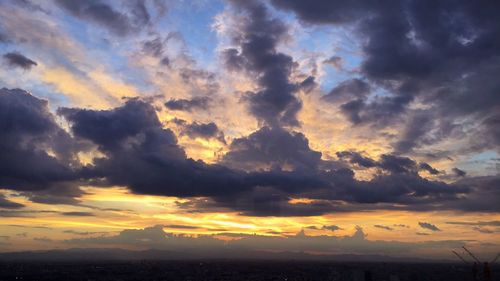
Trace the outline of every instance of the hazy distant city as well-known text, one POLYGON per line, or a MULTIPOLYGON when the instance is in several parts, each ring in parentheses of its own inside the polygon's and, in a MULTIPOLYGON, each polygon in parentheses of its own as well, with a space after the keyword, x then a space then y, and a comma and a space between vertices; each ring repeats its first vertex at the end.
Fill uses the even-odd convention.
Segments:
MULTIPOLYGON (((79 281, 90 281, 111 280, 115 281, 148 280, 154 281, 159 280, 254 280, 276 280, 291 281, 295 280, 364 281, 473 281, 472 272, 470 267, 458 264, 435 264, 429 263, 423 264, 401 263, 354 263, 286 261, 256 261, 203 260, 199 261, 149 261, 123 262, 42 262, 0 263, 0 280, 6 281, 15 280, 36 280, 43 281, 56 280, 79 281)), ((496 277, 500 276, 500 267, 493 267, 493 273, 496 277)))

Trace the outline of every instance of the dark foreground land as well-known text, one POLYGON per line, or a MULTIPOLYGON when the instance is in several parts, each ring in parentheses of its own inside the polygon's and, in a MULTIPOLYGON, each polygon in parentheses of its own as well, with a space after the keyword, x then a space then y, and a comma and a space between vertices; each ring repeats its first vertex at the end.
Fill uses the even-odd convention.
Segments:
MULTIPOLYGON (((440 281, 467 281, 472 280, 472 271, 470 267, 458 264, 421 264, 399 263, 347 263, 333 262, 271 261, 136 261, 132 262, 0 262, 0 280, 4 281, 15 280, 86 280, 228 280, 340 280, 407 281, 435 280, 440 281)), ((493 280, 500 280, 500 267, 492 267, 493 280)))

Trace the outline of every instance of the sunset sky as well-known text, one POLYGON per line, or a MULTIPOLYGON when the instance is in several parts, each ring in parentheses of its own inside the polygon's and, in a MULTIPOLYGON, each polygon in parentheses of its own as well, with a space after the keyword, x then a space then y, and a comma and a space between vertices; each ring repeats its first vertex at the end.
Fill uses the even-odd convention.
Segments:
POLYGON ((450 250, 466 245, 488 260, 500 250, 500 2, 459 0, 350 1, 346 0, 88 0, 2 0, 0 10, 0 252, 72 248, 185 249, 192 247, 210 251, 225 248, 274 252, 289 251, 316 254, 364 254, 453 259, 450 250))

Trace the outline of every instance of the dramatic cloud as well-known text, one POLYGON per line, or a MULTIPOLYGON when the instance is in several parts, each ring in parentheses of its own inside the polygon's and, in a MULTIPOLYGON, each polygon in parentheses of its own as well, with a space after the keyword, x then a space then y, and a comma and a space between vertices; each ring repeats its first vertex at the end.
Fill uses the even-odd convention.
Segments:
MULTIPOLYGON (((386 210, 423 211, 442 210, 495 213, 499 211, 499 176, 495 174, 496 149, 499 143, 498 86, 500 32, 493 12, 498 4, 480 4, 457 0, 437 4, 431 1, 388 2, 378 5, 361 1, 288 1, 274 0, 269 2, 232 0, 214 15, 198 18, 195 35, 157 24, 159 1, 78 1, 54 0, 59 9, 48 9, 56 15, 29 10, 35 21, 61 27, 60 32, 44 41, 39 38, 23 41, 21 37, 39 33, 14 20, 0 26, 19 48, 45 63, 24 77, 3 77, 6 85, 18 84, 51 100, 51 104, 22 90, 0 90, 0 188, 13 191, 25 200, 41 204, 72 204, 82 208, 87 189, 126 188, 130 195, 143 194, 180 197, 175 206, 186 212, 229 212, 254 216, 316 216, 332 213, 386 210), (337 40, 326 38, 317 44, 308 28, 318 24, 342 33, 337 40), (109 89, 118 96, 130 88, 136 90, 138 98, 109 101, 100 91, 109 89), (72 79, 61 75, 61 83, 47 82, 44 78, 57 68, 68 70, 72 79), (134 38, 102 38, 102 34, 94 34, 89 27, 100 26, 118 36, 134 34, 134 38), (198 146, 205 143, 217 157, 199 160, 198 146), (62 66, 56 58, 63 50, 69 54, 62 66), (83 97, 77 104, 69 93, 76 92, 83 97), (205 18, 215 19, 208 29, 198 28, 207 24, 205 18), (297 17, 283 17, 283 11, 292 11, 297 17), (488 167, 470 165, 475 159, 488 167), (87 100, 88 93, 95 94, 96 100, 87 100), (44 51, 33 53, 37 45, 42 46, 44 51), (73 35, 74 30, 82 31, 85 36, 73 35), (12 36, 22 29, 27 31, 18 36, 12 36), (157 64, 166 59, 168 67, 157 64), (454 166, 467 167, 467 173, 454 166)), ((29 69, 37 63, 19 54, 3 58, 13 66, 29 69)), ((7 192, 0 199, 0 208, 22 208, 11 193, 7 192)), ((92 215, 99 218, 104 208, 96 208, 91 213, 80 211, 56 213, 74 217, 92 215)), ((27 9, 8 2, 2 6, 3 15, 27 9)), ((323 222, 308 222, 322 230, 340 230, 336 225, 319 227, 323 222)), ((19 210, 5 210, 4 215, 33 215, 19 210)), ((379 224, 375 228, 388 229, 402 226, 379 224)))
POLYGON ((193 111, 197 109, 205 110, 208 109, 209 105, 210 99, 206 97, 196 97, 190 100, 186 99, 172 99, 166 102, 165 105, 168 109, 173 110, 189 111, 193 111))
POLYGON ((359 153, 352 151, 340 151, 336 153, 337 157, 344 160, 348 160, 351 164, 355 164, 358 165, 362 167, 369 168, 376 167, 377 165, 376 161, 368 157, 364 157, 359 153))
POLYGON ((33 66, 37 66, 37 63, 21 54, 16 52, 10 52, 12 53, 7 53, 3 55, 4 60, 6 60, 9 65, 13 67, 19 67, 23 69, 30 70, 33 66))
POLYGON ((388 226, 382 225, 374 225, 374 227, 390 231, 392 231, 395 229, 393 228, 388 226))
POLYGON ((378 162, 368 157, 366 157, 357 152, 351 151, 340 151, 336 153, 338 158, 342 160, 347 161, 351 164, 354 164, 360 167, 367 168, 371 168, 376 167, 387 171, 394 174, 415 174, 419 171, 425 171, 433 175, 441 174, 440 172, 428 164, 429 163, 422 162, 417 165, 417 162, 409 158, 390 154, 382 154, 378 162))
POLYGON ((323 225, 322 229, 327 230, 334 231, 338 230, 342 230, 343 229, 336 225, 323 225))
MULTIPOLYGON (((346 26, 354 26, 358 34, 365 57, 361 64, 361 73, 372 82, 382 86, 391 95, 367 99, 361 98, 344 104, 340 107, 353 124, 370 123, 385 127, 409 111, 409 105, 415 100, 429 107, 427 118, 433 119, 421 121, 427 116, 417 116, 406 124, 407 128, 395 148, 401 151, 408 151, 422 142, 421 138, 428 142, 434 139, 440 140, 439 132, 444 132, 450 126, 449 119, 469 117, 468 122, 484 128, 484 134, 492 137, 480 144, 480 149, 491 147, 498 149, 497 135, 495 131, 488 131, 487 127, 494 128, 489 124, 497 124, 495 114, 500 102, 497 94, 499 83, 494 77, 499 70, 500 48, 500 29, 496 15, 492 12, 500 7, 498 2, 483 3, 457 0, 438 3, 431 1, 419 1, 387 2, 376 5, 370 2, 356 1, 333 1, 317 0, 312 2, 273 0, 275 6, 287 11, 292 11, 305 23, 314 24, 346 26)), ((474 137, 473 131, 469 137, 474 137)))
POLYGON ((369 94, 370 88, 369 84, 362 80, 358 79, 352 79, 350 80, 344 81, 339 84, 334 88, 326 95, 323 96, 322 99, 329 102, 345 102, 350 100, 359 99, 363 99, 369 94))
POLYGON ((246 137, 235 139, 230 146, 230 150, 224 157, 222 162, 230 166, 246 170, 252 170, 266 168, 275 168, 300 170, 309 169, 316 170, 321 163, 321 153, 313 150, 309 146, 308 140, 302 133, 290 132, 281 128, 274 128, 264 127, 246 137))
POLYGON ((174 122, 175 123, 182 128, 181 133, 182 135, 186 135, 193 138, 216 139, 222 143, 226 144, 224 133, 220 130, 216 124, 212 122, 208 123, 199 123, 195 122, 191 123, 187 123, 185 120, 175 119, 174 122))
POLYGON ((323 63, 331 65, 337 69, 340 70, 343 68, 343 61, 341 57, 337 56, 333 56, 328 59, 324 61, 323 62, 323 63))
POLYGON ((336 24, 349 23, 370 13, 373 8, 372 4, 361 1, 332 1, 316 0, 308 3, 298 0, 272 0, 272 3, 278 7, 296 12, 301 19, 305 21, 317 24, 330 23, 336 24))
POLYGON ((187 158, 183 149, 177 145, 177 139, 170 129, 163 128, 152 106, 139 100, 130 100, 123 106, 115 109, 100 111, 63 108, 58 111, 71 123, 72 132, 78 137, 87 139, 95 143, 106 157, 95 159, 95 165, 88 168, 85 174, 89 177, 102 177, 106 180, 100 184, 115 185, 124 185, 129 187, 135 192, 140 193, 177 196, 213 196, 232 195, 248 191, 254 186, 273 186, 292 189, 303 186, 307 183, 311 186, 317 186, 321 183, 312 176, 296 175, 290 172, 248 173, 235 171, 221 165, 209 165, 201 161, 196 161, 187 158))
POLYGON ((262 123, 269 126, 290 125, 295 126, 299 125, 296 114, 303 107, 301 102, 294 94, 298 86, 289 81, 294 65, 293 58, 277 50, 278 45, 287 33, 287 27, 280 19, 272 17, 264 4, 256 1, 231 1, 235 7, 242 15, 238 33, 233 35, 233 40, 237 48, 230 48, 223 51, 223 56, 229 69, 237 71, 244 71, 253 76, 257 77, 257 83, 260 89, 256 92, 247 92, 245 99, 249 105, 250 112, 262 123))
POLYGON ((440 172, 432 167, 427 163, 420 163, 419 166, 420 169, 423 170, 424 170, 433 175, 436 175, 440 173, 440 172))
POLYGON ((55 0, 55 2, 62 8, 67 11, 72 15, 81 19, 89 21, 102 26, 118 36, 123 36, 135 31, 148 24, 150 20, 150 16, 144 4, 144 1, 138 0, 128 1, 129 14, 118 11, 111 6, 100 0, 90 1, 55 0))
POLYGON ((368 103, 361 99, 356 99, 341 105, 341 110, 350 121, 354 124, 376 123, 373 125, 383 127, 390 124, 394 124, 397 116, 405 111, 405 107, 411 102, 413 98, 409 96, 398 96, 394 97, 390 96, 386 96, 374 98, 372 102, 368 103))
MULTIPOLYGON (((207 201, 194 202, 192 207, 210 210, 220 208, 240 211, 245 214, 294 216, 317 215, 335 211, 351 211, 369 209, 394 209, 390 204, 397 203, 402 209, 421 210, 428 208, 460 209, 492 211, 498 209, 494 202, 498 195, 492 188, 496 180, 492 178, 472 179, 454 185, 425 179, 418 175, 418 169, 430 170, 409 158, 383 154, 378 162, 354 153, 338 153, 339 157, 367 167, 376 167, 387 172, 377 175, 371 181, 359 181, 354 178, 354 173, 337 162, 321 160, 321 153, 311 149, 304 135, 277 127, 273 128, 264 127, 248 136, 234 140, 219 164, 208 164, 190 159, 178 144, 175 134, 160 122, 152 105, 138 99, 128 100, 123 106, 107 110, 96 110, 69 108, 61 108, 57 112, 68 121, 73 137, 57 125, 47 108, 47 103, 19 90, 2 90, 0 104, 16 111, 3 110, 6 127, 2 131, 2 162, 5 166, 0 177, 2 187, 23 191, 23 195, 35 202, 51 204, 77 204, 83 193, 78 187, 79 182, 102 186, 128 186, 134 193, 187 197, 203 196, 212 198, 207 201), (102 155, 93 159, 93 164, 82 167, 76 159, 76 153, 92 145, 96 146, 102 155), (54 152, 50 155, 36 149, 30 144, 36 139, 38 147, 49 147, 54 152), (311 202, 293 202, 292 198, 310 198, 311 202), (13 165, 20 160, 27 157, 23 162, 31 165, 13 165), (476 192, 470 194, 470 187, 476 192)), ((185 124, 189 133, 208 137, 201 124, 185 124)))
POLYGON ((454 167, 452 170, 455 175, 459 177, 463 177, 466 176, 466 172, 458 168, 454 167))
POLYGON ((468 197, 470 199, 465 202, 460 203, 460 209, 467 211, 479 212, 481 211, 496 212, 500 211, 500 208, 497 203, 500 198, 500 191, 498 187, 500 183, 500 176, 486 176, 484 177, 475 177, 463 178, 456 182, 457 185, 463 186, 467 186, 471 191, 468 197))
POLYGON ((59 127, 49 109, 47 101, 39 99, 22 90, 10 90, 0 89, 0 139, 0 187, 18 190, 35 191, 50 188, 62 189, 69 185, 73 185, 79 178, 75 170, 79 167, 75 152, 77 147, 82 149, 83 147, 74 142, 69 134, 59 127))
POLYGON ((15 202, 9 201, 11 200, 6 199, 4 194, 0 193, 0 208, 8 209, 12 209, 21 208, 25 206, 23 205, 15 202))
POLYGON ((421 228, 427 229, 433 231, 441 231, 441 229, 440 229, 436 226, 430 223, 424 222, 420 222, 418 223, 421 228))

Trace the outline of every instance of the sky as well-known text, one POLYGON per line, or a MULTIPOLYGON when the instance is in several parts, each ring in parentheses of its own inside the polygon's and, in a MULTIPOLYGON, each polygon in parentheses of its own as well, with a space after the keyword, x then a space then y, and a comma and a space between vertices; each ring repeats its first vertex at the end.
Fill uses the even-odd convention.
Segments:
POLYGON ((319 0, 193 0, 88 0, 3 0, 0 7, 0 252, 78 248, 105 248, 215 251, 226 249, 235 251, 296 252, 311 254, 350 254, 452 259, 450 250, 466 245, 487 260, 500 251, 500 22, 497 13, 500 1, 426 0, 386 1, 376 4, 370 1, 319 0))

